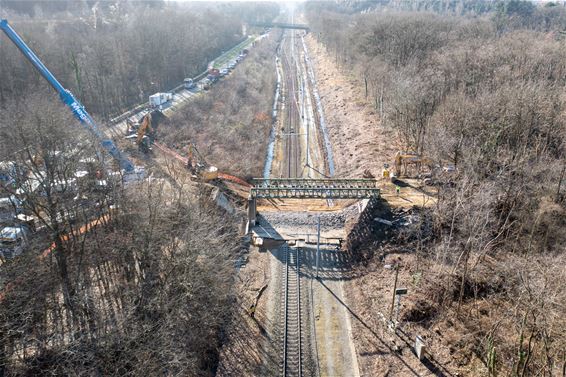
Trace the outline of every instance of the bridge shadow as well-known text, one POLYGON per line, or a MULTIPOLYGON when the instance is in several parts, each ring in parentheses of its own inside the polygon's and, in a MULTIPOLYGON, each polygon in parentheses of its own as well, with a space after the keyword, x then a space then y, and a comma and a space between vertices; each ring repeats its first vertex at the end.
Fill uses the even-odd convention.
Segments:
POLYGON ((406 188, 407 187, 427 196, 434 197, 435 193, 432 192, 424 189, 423 187, 416 186, 405 180, 401 178, 397 178, 392 182, 396 185, 400 187, 406 188))
MULTIPOLYGON (((455 377, 445 367, 428 352, 420 362, 413 356, 409 356, 414 360, 408 360, 407 355, 403 355, 398 349, 382 338, 379 333, 380 327, 369 323, 344 302, 340 296, 333 291, 333 284, 327 284, 333 281, 345 281, 357 278, 363 275, 362 270, 354 267, 359 263, 359 258, 354 256, 351 251, 347 251, 335 244, 321 244, 318 262, 318 275, 316 270, 317 258, 317 245, 301 244, 301 251, 300 256, 302 264, 300 272, 302 277, 318 282, 322 288, 328 291, 339 304, 345 308, 353 320, 367 330, 368 340, 376 349, 376 354, 389 354, 399 360, 412 376, 418 376, 422 374, 415 369, 420 365, 424 366, 429 372, 438 377, 455 377)), ((375 216, 383 217, 393 221, 393 214, 387 203, 379 202, 376 208, 368 213, 364 229, 359 231, 361 238, 358 246, 370 244, 384 240, 386 236, 385 231, 392 228, 374 220, 375 216)), ((258 215, 258 225, 264 228, 275 238, 265 241, 264 251, 269 251, 281 264, 286 264, 286 255, 280 249, 287 241, 290 247, 296 247, 293 243, 295 239, 286 240, 265 217, 258 215)), ((402 329, 398 329, 395 333, 397 339, 414 354, 414 339, 402 329)))
MULTIPOLYGON (((301 275, 307 278, 316 278, 316 259, 317 249, 316 244, 306 244, 307 236, 310 242, 316 242, 316 234, 298 234, 294 237, 290 238, 286 238, 278 232, 274 226, 264 217, 258 214, 256 222, 256 226, 251 229, 259 236, 263 238, 263 244, 260 248, 260 252, 269 251, 276 259, 282 263, 286 263, 285 254, 279 250, 286 242, 291 247, 300 247, 301 251, 300 255, 301 261, 301 275), (264 236, 269 234, 269 238, 264 236)), ((326 280, 349 280, 362 275, 353 266, 350 253, 340 248, 341 240, 337 238, 327 238, 321 237, 320 250, 318 264, 318 278, 326 280)))
MULTIPOLYGON (((318 279, 330 281, 344 281, 353 279, 362 275, 358 269, 352 268, 353 264, 349 254, 333 245, 321 245, 318 260, 318 279)), ((302 276, 312 279, 317 278, 317 270, 316 266, 317 262, 317 250, 316 246, 307 245, 302 247, 301 259, 304 267, 301 271, 302 276)))

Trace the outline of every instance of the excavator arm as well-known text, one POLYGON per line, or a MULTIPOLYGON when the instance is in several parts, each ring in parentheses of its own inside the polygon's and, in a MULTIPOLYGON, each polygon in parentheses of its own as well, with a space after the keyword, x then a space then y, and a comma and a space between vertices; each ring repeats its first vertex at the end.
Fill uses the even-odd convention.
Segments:
POLYGON ((136 141, 138 145, 142 142, 144 136, 153 133, 153 129, 151 125, 152 121, 152 117, 150 113, 149 113, 144 116, 144 117, 141 124, 138 129, 137 133, 137 137, 136 141))

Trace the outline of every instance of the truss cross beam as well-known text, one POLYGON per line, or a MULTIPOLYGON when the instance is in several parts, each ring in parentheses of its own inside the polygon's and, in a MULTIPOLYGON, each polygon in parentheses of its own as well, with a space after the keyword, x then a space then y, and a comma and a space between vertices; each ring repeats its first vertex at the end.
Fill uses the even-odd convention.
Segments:
POLYGON ((279 179, 254 179, 255 186, 251 189, 251 198, 256 199, 366 199, 379 197, 380 193, 376 179, 306 179, 283 178, 279 179))

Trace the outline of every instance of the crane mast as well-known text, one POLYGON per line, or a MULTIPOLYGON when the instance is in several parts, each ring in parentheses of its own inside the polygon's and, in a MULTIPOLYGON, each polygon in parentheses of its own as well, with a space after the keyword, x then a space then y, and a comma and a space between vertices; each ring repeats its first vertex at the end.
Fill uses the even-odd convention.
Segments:
POLYGON ((70 91, 65 88, 47 68, 38 57, 8 23, 6 19, 0 20, 0 28, 15 45, 57 92, 65 105, 70 108, 76 118, 97 138, 104 149, 115 159, 119 162, 121 169, 124 169, 126 173, 133 173, 135 168, 131 161, 122 154, 113 141, 107 138, 100 130, 93 119, 82 104, 70 91))

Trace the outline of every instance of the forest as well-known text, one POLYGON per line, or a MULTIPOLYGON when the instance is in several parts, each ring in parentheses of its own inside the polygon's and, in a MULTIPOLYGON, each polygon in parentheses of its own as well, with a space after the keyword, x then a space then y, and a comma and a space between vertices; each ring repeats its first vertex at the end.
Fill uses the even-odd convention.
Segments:
MULTIPOLYGON (((414 2, 420 9, 407 9, 408 2, 384 1, 377 9, 359 12, 359 2, 307 3, 307 15, 314 34, 341 67, 354 76, 381 123, 395 131, 402 149, 425 155, 438 166, 453 166, 456 173, 437 175, 438 201, 430 211, 432 232, 413 234, 408 242, 391 246, 397 250, 415 250, 420 263, 411 270, 424 277, 416 289, 423 293, 421 325, 431 328, 449 317, 457 319, 460 335, 467 340, 452 344, 467 364, 472 353, 483 361, 491 375, 558 375, 564 366, 564 305, 566 291, 563 284, 566 238, 566 129, 564 88, 566 81, 565 8, 552 3, 538 6, 527 1, 485 2, 489 7, 473 14, 456 9, 458 5, 482 2, 414 2), (439 9, 434 6, 443 3, 456 6, 439 9)), ((371 246, 362 257, 366 263, 384 252, 371 246)))
MULTIPOLYGON (((0 257, 0 302, 0 375, 214 375, 225 326, 232 316, 234 265, 246 248, 240 232, 241 219, 219 208, 212 199, 211 186, 192 183, 184 167, 168 162, 147 165, 147 180, 125 185, 120 174, 106 169, 112 163, 99 147, 99 143, 75 120, 50 87, 12 44, 2 37, 0 55, 0 157, 16 168, 10 172, 13 182, 0 188, 0 197, 16 198, 25 214, 36 218, 29 248, 35 251, 12 258, 0 257)), ((2 0, 0 10, 60 81, 76 95, 96 118, 105 120, 132 105, 147 101, 148 94, 177 86, 183 79, 203 72, 211 60, 243 39, 241 23, 248 17, 268 19, 278 13, 277 6, 266 4, 168 4, 158 1, 147 2, 129 1, 106 2, 74 1, 22 3, 2 0)), ((272 88, 268 64, 256 77, 238 87, 235 78, 224 83, 242 95, 257 98, 262 87, 272 88)), ((274 42, 267 42, 241 65, 255 71, 259 63, 266 62, 274 42)), ((238 117, 234 110, 232 119, 264 133, 269 125, 238 117)), ((270 110, 269 95, 254 108, 257 112, 270 110)))
POLYGON ((186 150, 189 140, 195 144, 205 160, 223 171, 247 178, 256 178, 261 176, 267 149, 267 142, 272 125, 271 111, 276 84, 275 61, 274 56, 280 32, 274 30, 269 36, 257 42, 240 66, 227 77, 217 84, 218 90, 212 90, 205 96, 201 96, 190 103, 173 116, 168 126, 160 128, 160 138, 168 145, 174 146, 181 152, 186 150))
MULTIPOLYGON (((2 18, 7 18, 65 87, 72 91, 92 114, 106 120, 140 103, 147 101, 148 96, 157 92, 171 90, 186 78, 195 76, 206 70, 210 61, 243 39, 241 23, 247 19, 271 19, 278 13, 277 6, 267 4, 231 4, 173 3, 166 6, 162 1, 139 2, 135 1, 102 2, 74 1, 37 2, 36 6, 32 7, 33 2, 25 2, 25 6, 16 2, 2 0, 0 4, 2 18), (31 13, 21 13, 22 8, 31 13)), ((0 103, 4 103, 11 98, 20 98, 42 86, 42 79, 11 43, 1 43, 0 48, 0 103)))
MULTIPOLYGON (((370 277, 388 253, 415 255, 409 290, 417 292, 415 308, 404 320, 431 332, 450 328, 454 338, 444 339, 457 366, 470 369, 473 356, 482 363, 489 376, 562 376, 566 367, 565 309, 566 215, 566 8, 556 2, 428 0, 418 1, 345 1, 306 1, 305 14, 313 36, 332 56, 335 63, 354 80, 382 126, 392 129, 401 148, 425 156, 434 175, 435 204, 420 213, 419 224, 389 240, 369 243, 356 252, 357 273, 370 277)), ((0 260, 0 375, 215 375, 225 327, 233 316, 235 263, 248 248, 239 231, 240 219, 212 204, 210 186, 190 183, 184 169, 168 161, 150 166, 148 180, 126 187, 119 176, 101 172, 108 164, 95 139, 80 127, 43 79, 4 36, 0 48, 0 158, 17 166, 12 172, 15 185, 1 187, 1 197, 16 196, 38 221, 31 248, 38 251, 0 260)), ((76 95, 96 118, 106 121, 160 91, 168 90, 205 70, 211 60, 243 39, 242 21, 274 19, 279 12, 277 5, 265 3, 176 3, 161 1, 28 1, 0 0, 0 16, 8 19, 60 81, 76 95)), ((279 35, 273 32, 249 53, 238 70, 218 83, 214 92, 195 100, 173 116, 157 138, 182 153, 189 141, 195 142, 209 163, 241 176, 258 176, 265 154, 275 80, 273 55, 279 35)), ((363 301, 373 314, 376 300, 363 301)))

